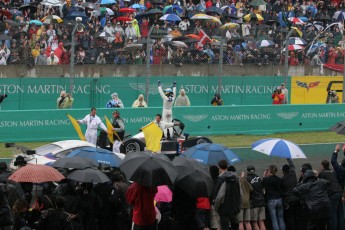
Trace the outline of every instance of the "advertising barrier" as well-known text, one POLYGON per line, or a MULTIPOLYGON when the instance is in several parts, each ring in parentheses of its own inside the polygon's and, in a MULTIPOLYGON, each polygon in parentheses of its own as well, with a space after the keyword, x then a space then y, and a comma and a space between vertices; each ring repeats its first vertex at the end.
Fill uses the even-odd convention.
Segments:
POLYGON ((215 93, 220 92, 225 105, 245 105, 272 104, 271 95, 275 87, 281 84, 285 78, 281 77, 224 77, 220 78, 216 77, 166 77, 128 77, 94 78, 75 78, 72 85, 69 78, 0 78, 0 94, 8 94, 8 98, 0 105, 2 110, 57 109, 57 98, 59 97, 61 90, 72 92, 74 98, 73 109, 97 107, 98 108, 105 108, 106 103, 111 99, 111 94, 116 92, 126 108, 132 107, 132 103, 137 99, 139 94, 143 94, 150 107, 162 106, 162 100, 158 92, 157 82, 160 80, 163 88, 172 87, 173 81, 177 81, 177 95, 180 88, 184 88, 188 96, 192 106, 208 106, 215 93))
MULTIPOLYGON (((185 132, 194 135, 242 134, 264 134, 284 132, 315 131, 327 130, 331 126, 338 122, 345 120, 345 104, 326 104, 324 105, 280 105, 274 106, 270 105, 246 106, 192 107, 178 107, 173 109, 173 116, 186 124, 185 132)), ((77 135, 69 120, 66 115, 67 112, 77 119, 81 119, 91 111, 88 109, 73 109, 69 110, 38 110, 16 111, 0 111, 0 138, 1 142, 35 141, 49 141, 71 139, 78 139, 77 135)), ((119 110, 126 126, 126 133, 136 134, 140 128, 147 124, 154 119, 155 115, 162 112, 162 108, 157 107, 153 108, 125 108, 119 110)), ((110 120, 113 109, 98 109, 97 114, 103 121, 105 114, 110 120)), ((84 132, 85 126, 81 125, 84 132)))

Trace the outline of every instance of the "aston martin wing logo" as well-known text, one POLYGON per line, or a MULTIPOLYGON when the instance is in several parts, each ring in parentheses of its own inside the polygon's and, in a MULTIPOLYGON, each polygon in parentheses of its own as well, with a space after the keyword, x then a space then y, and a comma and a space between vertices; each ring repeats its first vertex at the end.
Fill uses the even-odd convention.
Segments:
MULTIPOLYGON (((142 93, 146 93, 146 84, 144 83, 129 83, 130 87, 133 89, 137 90, 142 93)), ((155 95, 159 93, 158 90, 157 84, 149 84, 149 94, 155 95)))
POLYGON ((290 112, 286 113, 276 113, 277 116, 282 118, 283 119, 287 119, 289 120, 297 116, 298 116, 299 112, 290 112))
POLYGON ((202 114, 200 115, 183 115, 183 119, 184 118, 189 121, 194 122, 198 122, 203 120, 207 118, 209 116, 206 114, 202 114))

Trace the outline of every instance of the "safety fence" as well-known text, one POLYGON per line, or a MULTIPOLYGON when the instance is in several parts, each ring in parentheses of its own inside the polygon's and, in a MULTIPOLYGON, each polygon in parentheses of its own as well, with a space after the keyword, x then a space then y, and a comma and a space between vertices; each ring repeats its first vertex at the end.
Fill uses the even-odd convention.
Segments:
MULTIPOLYGON (((327 130, 333 125, 345 119, 345 104, 326 104, 324 105, 289 105, 273 106, 269 105, 255 106, 235 106, 201 107, 197 106, 193 107, 178 107, 173 109, 173 117, 178 119, 185 123, 185 128, 184 132, 194 135, 240 134, 264 134, 284 132, 316 131, 327 130)), ((0 132, 0 138, 1 142, 35 141, 46 141, 72 139, 78 139, 77 135, 65 113, 68 113, 77 119, 81 119, 91 111, 88 109, 75 109, 71 110, 40 110, 14 111, 1 111, 0 132)), ((127 133, 136 134, 140 128, 152 121, 157 113, 161 113, 163 108, 156 107, 152 108, 129 108, 119 109, 122 118, 124 119, 127 133)), ((111 117, 112 109, 98 109, 97 113, 104 121, 104 116, 111 117)), ((85 130, 84 126, 81 127, 85 130)))

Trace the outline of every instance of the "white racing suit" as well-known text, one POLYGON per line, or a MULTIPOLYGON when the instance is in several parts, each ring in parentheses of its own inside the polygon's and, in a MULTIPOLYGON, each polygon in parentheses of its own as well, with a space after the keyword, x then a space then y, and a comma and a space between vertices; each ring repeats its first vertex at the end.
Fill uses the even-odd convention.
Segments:
POLYGON ((87 129, 85 133, 85 135, 86 141, 95 145, 97 144, 97 133, 98 135, 97 129, 99 125, 104 131, 108 131, 106 127, 98 116, 96 114, 94 117, 89 114, 85 116, 84 119, 77 121, 81 124, 85 124, 87 125, 87 129))
MULTIPOLYGON (((167 97, 164 93, 161 86, 158 86, 158 89, 161 96, 163 100, 163 106, 162 117, 162 121, 166 123, 172 123, 172 111, 173 103, 175 99, 176 91, 176 87, 173 87, 173 96, 171 97, 167 97)), ((169 130, 170 136, 170 138, 173 138, 173 128, 171 127, 169 128, 163 129, 164 135, 166 139, 168 137, 167 132, 168 134, 167 130, 169 130)))

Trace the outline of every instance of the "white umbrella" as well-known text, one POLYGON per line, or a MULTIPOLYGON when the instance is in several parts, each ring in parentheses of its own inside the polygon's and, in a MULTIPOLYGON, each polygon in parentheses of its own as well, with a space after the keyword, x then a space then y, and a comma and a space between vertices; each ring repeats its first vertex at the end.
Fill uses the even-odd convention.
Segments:
POLYGON ((180 41, 173 41, 172 44, 172 46, 185 48, 189 48, 188 47, 184 42, 180 41))
POLYGON ((93 11, 92 12, 93 15, 96 16, 100 16, 101 14, 101 12, 105 12, 106 11, 109 16, 115 15, 114 14, 114 13, 111 9, 107 8, 100 8, 98 9, 97 9, 93 11))
POLYGON ((61 6, 64 4, 59 0, 45 0, 40 3, 41 5, 50 6, 61 6))

